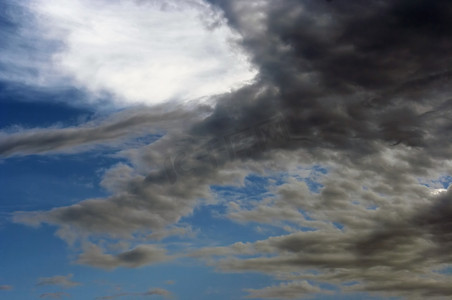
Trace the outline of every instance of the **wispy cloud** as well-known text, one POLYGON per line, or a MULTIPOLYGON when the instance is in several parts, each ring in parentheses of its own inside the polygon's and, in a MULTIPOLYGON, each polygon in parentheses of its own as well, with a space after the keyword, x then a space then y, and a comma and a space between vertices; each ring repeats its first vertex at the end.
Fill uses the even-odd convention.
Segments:
POLYGON ((265 288, 261 290, 256 290, 250 289, 246 291, 250 294, 247 298, 268 299, 266 298, 277 299, 279 298, 296 299, 306 295, 310 295, 324 293, 331 293, 327 290, 322 290, 321 288, 311 285, 306 281, 294 282, 296 281, 286 284, 282 284, 278 286, 273 286, 265 288))
POLYGON ((86 151, 100 145, 112 146, 117 145, 141 136, 150 134, 161 135, 173 130, 181 122, 185 122, 189 123, 198 118, 190 111, 175 110, 168 112, 164 112, 165 109, 157 108, 150 110, 146 108, 140 109, 132 109, 123 111, 101 121, 98 120, 89 122, 76 127, 64 128, 53 128, 17 129, 13 132, 8 133, 0 132, 0 157, 19 156, 21 155, 55 153, 73 153, 86 151))
POLYGON ((57 292, 55 293, 45 293, 41 294, 39 298, 46 299, 62 299, 68 297, 70 297, 70 295, 66 293, 62 292, 57 292))
POLYGON ((122 293, 114 295, 108 296, 97 297, 96 299, 103 300, 112 299, 116 299, 122 297, 126 297, 135 296, 139 297, 158 296, 162 296, 167 297, 171 296, 171 292, 168 291, 164 289, 158 288, 151 288, 153 289, 149 289, 147 292, 139 293, 122 293))
POLYGON ((81 283, 72 280, 73 274, 69 274, 65 276, 59 275, 51 277, 43 277, 38 279, 37 284, 39 286, 55 285, 66 288, 69 288, 81 285, 81 283))
POLYGON ((8 291, 13 289, 13 286, 9 285, 0 285, 0 291, 8 291))

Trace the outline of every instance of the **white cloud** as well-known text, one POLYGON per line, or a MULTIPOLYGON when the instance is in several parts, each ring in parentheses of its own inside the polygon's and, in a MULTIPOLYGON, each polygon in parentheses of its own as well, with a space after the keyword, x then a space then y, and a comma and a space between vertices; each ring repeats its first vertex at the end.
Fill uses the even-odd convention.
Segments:
POLYGON ((43 69, 41 65, 36 66, 40 71, 40 83, 49 84, 49 80, 42 79, 52 77, 55 82, 54 71, 60 73, 63 78, 70 78, 72 84, 85 89, 98 96, 108 94, 113 95, 116 102, 124 105, 135 103, 155 104, 174 100, 178 101, 203 98, 226 92, 250 82, 256 74, 243 51, 238 46, 240 36, 229 27, 220 12, 202 0, 129 1, 45 0, 33 0, 29 7, 35 16, 40 39, 60 42, 61 46, 53 55, 52 60, 53 68, 43 69))
POLYGON ((441 194, 447 191, 446 189, 441 188, 439 189, 433 189, 431 190, 431 194, 436 196, 437 195, 441 194))

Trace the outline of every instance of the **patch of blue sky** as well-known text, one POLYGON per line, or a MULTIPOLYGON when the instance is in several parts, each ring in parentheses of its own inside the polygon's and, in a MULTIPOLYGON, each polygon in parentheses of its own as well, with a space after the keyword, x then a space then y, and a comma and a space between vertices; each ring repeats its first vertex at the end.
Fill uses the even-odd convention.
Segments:
POLYGON ((229 186, 214 185, 210 186, 211 191, 215 194, 216 198, 222 203, 226 203, 230 201, 240 201, 245 207, 249 206, 252 207, 252 202, 259 201, 267 197, 272 197, 273 195, 269 190, 271 177, 257 176, 259 175, 251 174, 245 178, 243 185, 238 186, 234 186, 228 185, 229 186))
POLYGON ((314 219, 310 216, 309 212, 303 211, 305 210, 299 210, 299 211, 303 216, 306 220, 310 221, 314 221, 316 219, 314 219))
MULTIPOLYGON (((0 196, 0 211, 47 209, 57 206, 67 205, 88 198, 106 196, 106 192, 99 185, 103 172, 118 162, 127 163, 125 159, 115 156, 116 152, 125 148, 124 146, 100 146, 83 153, 72 154, 34 155, 23 157, 12 157, 0 161, 0 182, 2 189, 0 196)), ((96 114, 91 110, 70 105, 66 102, 61 102, 56 98, 65 96, 74 99, 75 94, 82 94, 76 90, 64 91, 59 93, 39 92, 30 93, 30 88, 11 89, 11 84, 0 83, 0 130, 7 131, 14 127, 29 128, 54 126, 61 127, 76 126, 91 119, 96 114), (27 99, 29 94, 34 94, 35 99, 27 99)), ((136 147, 147 145, 159 139, 163 135, 151 134, 127 140, 125 146, 136 147)))
MULTIPOLYGON (((280 236, 289 234, 293 230, 311 231, 311 228, 295 228, 293 224, 288 222, 278 222, 274 224, 267 224, 250 221, 251 222, 239 222, 229 219, 225 215, 225 207, 221 205, 199 206, 191 216, 182 218, 181 222, 189 224, 196 235, 195 238, 187 239, 187 242, 194 247, 198 248, 214 246, 227 246, 239 242, 247 243, 266 239, 272 236, 280 236), (218 236, 222 236, 221 240, 218 239, 218 236)), ((172 242, 184 240, 184 238, 173 237, 165 240, 165 244, 172 242)), ((178 245, 175 243, 175 249, 180 251, 180 245, 185 246, 182 244, 178 245)))
POLYGON ((37 299, 41 294, 50 292, 54 293, 63 292, 70 294, 72 299, 91 299, 123 293, 142 293, 152 288, 163 288, 171 292, 180 299, 232 299, 239 299, 245 294, 243 290, 247 288, 262 288, 275 283, 273 279, 266 275, 253 273, 222 273, 193 259, 184 259, 132 269, 126 268, 119 268, 109 271, 71 263, 75 260, 75 254, 67 254, 67 247, 65 243, 53 235, 54 229, 50 226, 43 226, 38 229, 13 224, 9 224, 7 229, 0 237, 1 241, 0 254, 3 261, 0 276, 2 283, 9 284, 15 288, 11 291, 2 291, 2 296, 6 294, 9 300, 24 299, 37 299), (73 274, 72 280, 82 284, 69 289, 53 286, 36 286, 37 278, 50 276, 73 274), (19 254, 21 258, 20 262, 16 259, 19 254), (175 283, 168 285, 168 280, 175 283))
MULTIPOLYGON (((70 270, 73 275, 73 281, 82 281, 83 285, 66 291, 70 293, 73 299, 93 299, 97 297, 109 296, 121 293, 142 293, 152 288, 162 288, 168 290, 178 299, 236 299, 240 299, 246 294, 242 291, 247 288, 260 288, 274 284, 275 280, 266 275, 249 272, 245 273, 231 273, 219 272, 212 267, 206 266, 198 260, 187 258, 183 258, 175 261, 157 264, 134 269, 120 268, 108 272, 84 266, 74 265, 70 270)), ((130 300, 138 298, 131 296, 130 300)), ((130 299, 125 296, 123 299, 130 299)))
POLYGON ((344 226, 342 223, 336 222, 331 223, 335 226, 334 227, 340 230, 343 230, 344 226))
POLYGON ((322 179, 320 178, 328 173, 327 169, 318 165, 312 166, 314 167, 300 169, 300 173, 308 176, 303 176, 296 173, 282 172, 276 173, 266 176, 262 176, 255 174, 251 174, 246 177, 244 181, 244 185, 238 186, 228 186, 212 185, 211 190, 219 196, 228 199, 238 199, 261 200, 266 197, 275 196, 270 191, 270 187, 284 185, 289 177, 293 177, 300 181, 304 181, 312 193, 319 193, 323 185, 318 181, 322 179))
POLYGON ((380 207, 377 205, 376 205, 372 204, 374 205, 370 205, 365 208, 368 210, 376 210, 380 207))
POLYGON ((313 171, 320 174, 326 175, 328 173, 328 169, 326 167, 319 165, 314 165, 312 168, 313 171))
POLYGON ((447 266, 436 271, 437 273, 442 274, 448 275, 452 275, 452 265, 448 265, 450 266, 447 266))
POLYGON ((436 189, 440 188, 447 189, 452 182, 452 176, 448 175, 443 175, 435 179, 425 178, 418 178, 418 182, 422 185, 427 186, 427 187, 436 189))
POLYGON ((0 183, 3 189, 0 195, 1 211, 49 209, 55 206, 63 206, 89 198, 102 197, 107 195, 106 191, 100 186, 101 177, 104 171, 122 160, 117 158, 92 152, 75 155, 44 156, 36 155, 24 157, 15 157, 7 159, 0 164, 0 183))
POLYGON ((224 246, 232 244, 236 242, 252 242, 265 238, 261 235, 256 235, 256 230, 249 224, 244 224, 236 222, 226 218, 225 213, 226 209, 224 205, 208 205, 206 206, 201 206, 195 209, 192 215, 182 218, 180 222, 190 224, 195 232, 197 232, 196 242, 199 247, 206 246, 224 246), (221 244, 219 244, 218 236, 221 236, 221 244))
MULTIPOLYGON (((266 224, 255 222, 238 222, 227 218, 228 208, 229 201, 239 201, 242 209, 248 209, 252 210, 263 198, 275 196, 268 191, 271 186, 270 182, 280 184, 284 181, 282 175, 272 176, 260 176, 253 174, 246 177, 244 186, 211 186, 212 191, 222 199, 217 204, 200 206, 195 209, 192 215, 182 218, 180 222, 190 224, 195 232, 198 232, 198 238, 204 242, 198 241, 198 245, 207 245, 218 240, 217 236, 222 236, 221 245, 228 245, 237 242, 252 242, 266 238, 270 236, 276 236, 288 234, 289 231, 294 230, 310 231, 315 229, 306 227, 300 227, 290 222, 282 221, 278 221, 273 224, 266 224)), ((300 213, 308 220, 312 220, 307 212, 300 210, 300 213)), ((286 178, 288 174, 283 174, 286 178)))
POLYGON ((59 101, 58 98, 67 97, 73 99, 79 91, 75 90, 66 91, 66 93, 51 93, 35 91, 31 88, 21 87, 11 90, 11 84, 6 85, 0 81, 0 128, 3 130, 16 127, 27 128, 34 128, 38 127, 43 128, 58 125, 62 127, 74 126, 91 119, 94 115, 93 111, 87 108, 73 106, 65 102, 59 101), (29 99, 31 93, 34 97, 29 99))
POLYGON ((55 228, 48 226, 42 226, 38 228, 33 228, 11 223, 8 223, 0 227, 0 256, 2 259, 2 265, 0 269, 0 279, 2 283, 10 285, 14 287, 13 291, 8 291, 0 296, 6 295, 10 300, 21 299, 34 299, 38 298, 30 287, 35 287, 36 281, 39 277, 48 277, 58 275, 65 275, 71 272, 72 268, 67 256, 67 247, 65 243, 54 235, 55 228))
POLYGON ((304 178, 303 180, 307 185, 308 186, 310 191, 314 193, 320 193, 321 188, 325 187, 324 186, 324 185, 318 182, 314 181, 310 178, 304 178))
POLYGON ((299 181, 304 181, 312 193, 320 193, 320 191, 323 187, 322 180, 325 175, 328 174, 328 168, 324 166, 318 165, 313 165, 311 166, 298 166, 295 171, 292 171, 289 173, 287 175, 297 179, 299 181))
POLYGON ((444 189, 447 189, 452 182, 452 176, 448 175, 446 175, 441 177, 440 176, 439 181, 442 185, 444 189))
POLYGON ((169 274, 164 277, 174 280, 175 284, 167 287, 180 299, 203 299, 207 300, 216 299, 220 300, 241 299, 246 295, 245 289, 252 288, 263 288, 269 285, 273 285, 277 282, 269 276, 252 272, 234 273, 220 272, 213 267, 205 266, 201 263, 196 263, 193 259, 188 259, 181 262, 175 263, 171 266, 166 268, 152 267, 142 273, 169 274))

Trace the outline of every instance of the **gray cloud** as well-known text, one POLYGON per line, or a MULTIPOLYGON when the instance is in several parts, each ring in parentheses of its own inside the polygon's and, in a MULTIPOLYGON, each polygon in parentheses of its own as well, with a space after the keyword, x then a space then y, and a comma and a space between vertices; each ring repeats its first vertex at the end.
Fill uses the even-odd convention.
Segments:
MULTIPOLYGON (((316 231, 301 231, 252 243, 234 244, 229 247, 210 248, 197 251, 195 255, 201 257, 219 256, 224 258, 213 264, 226 271, 259 271, 272 274, 282 280, 288 280, 288 284, 283 284, 276 289, 283 296, 281 289, 285 289, 288 298, 301 297, 307 292, 294 283, 298 280, 311 280, 332 284, 345 291, 365 291, 376 292, 393 296, 405 296, 411 299, 420 299, 451 296, 451 291, 447 282, 451 281, 449 275, 437 272, 451 263, 449 233, 450 221, 443 222, 445 217, 448 221, 450 198, 450 190, 435 196, 430 203, 419 201, 411 211, 406 207, 417 199, 405 200, 404 205, 385 208, 362 210, 359 205, 340 207, 336 206, 335 212, 329 212, 328 206, 323 206, 321 210, 310 209, 312 219, 322 220, 328 224, 336 218, 341 218, 344 229, 340 230, 332 226, 315 227, 316 231), (343 284, 348 282, 359 282, 349 287, 343 284)), ((271 292, 275 287, 259 290, 251 290, 251 295, 276 295, 271 292)), ((287 194, 283 193, 279 203, 283 205, 287 200, 287 194)), ((303 205, 303 199, 297 203, 303 205)), ((287 187, 280 189, 286 191, 287 187)))
POLYGON ((99 145, 114 145, 129 139, 145 135, 153 134, 160 135, 174 128, 174 123, 189 122, 194 117, 192 112, 174 110, 171 112, 165 112, 160 108, 156 108, 152 110, 145 108, 139 109, 131 109, 116 114, 102 121, 92 121, 77 127, 67 128, 27 129, 11 133, 0 133, 0 157, 5 157, 21 155, 68 152, 85 151, 99 145))
POLYGON ((302 281, 298 282, 293 282, 286 284, 282 284, 279 286, 273 286, 262 289, 261 290, 249 289, 247 291, 250 295, 246 298, 269 299, 267 298, 276 299, 285 298, 290 299, 294 299, 302 297, 302 296, 323 293, 328 293, 328 291, 324 291, 318 287, 314 286, 310 284, 306 281, 302 281), (303 291, 305 294, 303 295, 303 291))
POLYGON ((67 276, 59 275, 60 276, 47 277, 39 278, 37 282, 37 286, 55 285, 67 288, 69 288, 81 285, 81 283, 72 280, 73 274, 68 274, 67 276))
POLYGON ((147 292, 141 293, 122 293, 110 296, 104 296, 95 298, 97 299, 101 299, 103 300, 121 298, 119 297, 136 296, 140 297, 155 296, 160 296, 167 297, 171 296, 171 292, 167 290, 160 288, 151 288, 153 289, 149 289, 147 292))
POLYGON ((45 293, 41 294, 39 298, 48 299, 61 299, 66 297, 70 297, 70 295, 66 293, 62 292, 57 292, 55 293, 45 293))
POLYGON ((101 248, 95 245, 89 245, 83 253, 79 255, 77 262, 83 264, 106 269, 112 269, 120 267, 134 268, 155 263, 167 261, 172 258, 166 255, 166 251, 154 245, 140 245, 130 250, 115 255, 104 253, 101 248))

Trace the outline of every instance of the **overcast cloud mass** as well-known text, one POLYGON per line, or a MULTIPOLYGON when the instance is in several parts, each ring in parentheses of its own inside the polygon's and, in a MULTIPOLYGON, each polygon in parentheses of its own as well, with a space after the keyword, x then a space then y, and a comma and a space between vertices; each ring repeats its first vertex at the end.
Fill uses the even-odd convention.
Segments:
MULTIPOLYGON (((34 0, 21 4, 3 3, 1 39, 9 42, 0 47, 0 77, 6 118, 13 103, 58 105, 89 111, 70 124, 62 115, 54 123, 29 123, 26 116, 9 117, 0 129, 0 170, 8 168, 15 169, 29 161, 58 161, 58 169, 67 174, 77 171, 68 165, 75 158, 90 172, 90 194, 72 194, 50 203, 51 192, 34 195, 33 206, 27 209, 17 206, 0 214, 0 228, 5 234, 0 253, 13 253, 15 230, 31 230, 64 243, 60 248, 68 267, 29 272, 42 298, 76 298, 99 285, 92 299, 163 297, 182 299, 448 299, 452 298, 452 153, 452 2, 444 0, 313 1, 309 0, 244 0, 46 1, 34 0), (108 273, 120 287, 95 283, 108 273), (58 95, 76 90, 63 99, 35 95, 58 95), (183 280, 193 280, 195 292, 190 292, 183 280), (159 279, 144 281, 146 269, 159 279), (120 278, 141 278, 128 286, 120 278), (209 276, 219 276, 216 285, 207 282, 209 276), (64 290, 42 290, 53 285, 64 290)), ((14 263, 0 273, 0 296, 14 293, 14 263)), ((20 203, 20 186, 28 184, 17 181, 16 189, 0 198, 8 205, 20 203)), ((14 258, 19 262, 23 252, 17 251, 14 258)), ((36 175, 51 171, 36 169, 36 175)))

